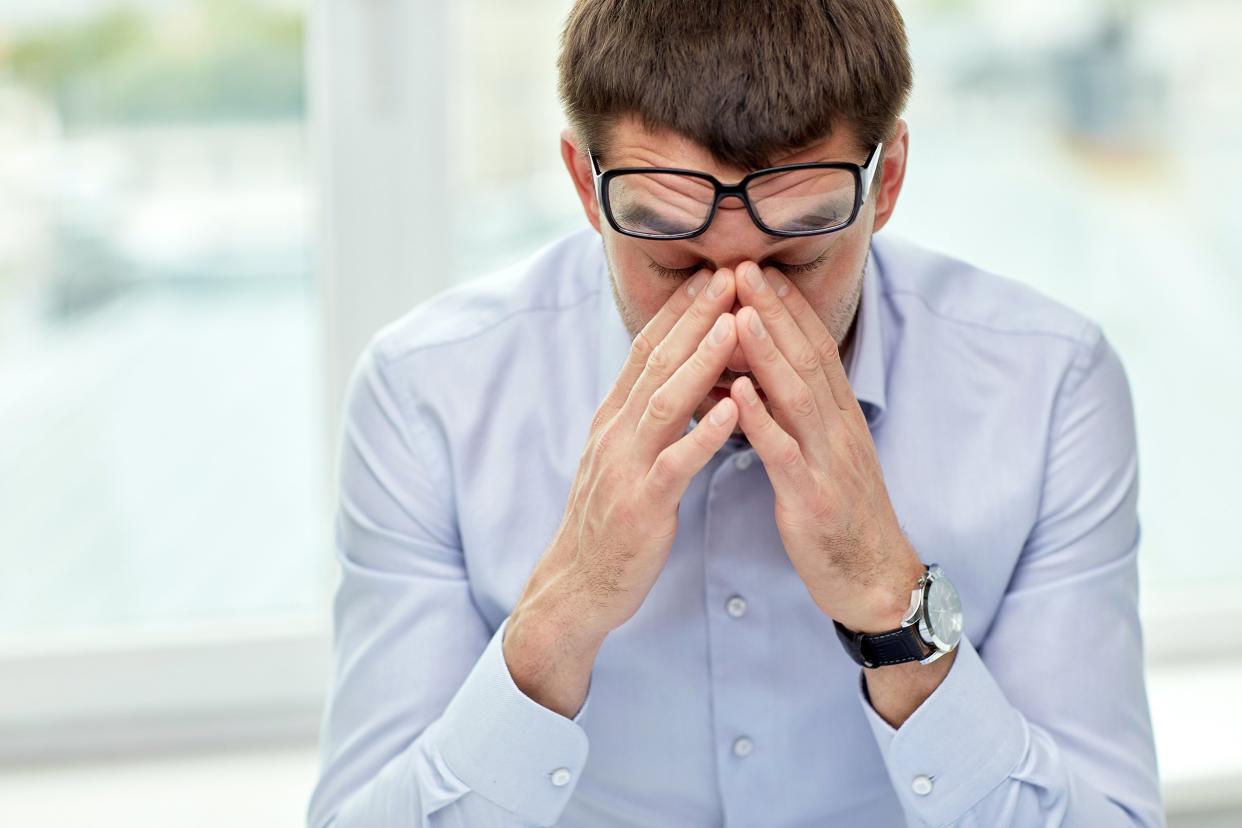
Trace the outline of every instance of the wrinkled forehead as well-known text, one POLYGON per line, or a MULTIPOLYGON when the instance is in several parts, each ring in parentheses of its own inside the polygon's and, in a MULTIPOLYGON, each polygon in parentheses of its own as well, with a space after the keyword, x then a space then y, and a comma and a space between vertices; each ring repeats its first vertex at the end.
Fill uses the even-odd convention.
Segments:
MULTIPOLYGON (((607 128, 604 147, 593 147, 605 167, 640 166, 673 167, 703 171, 713 175, 723 182, 735 182, 759 167, 748 169, 722 163, 709 148, 673 130, 643 124, 637 117, 626 115, 611 120, 607 128)), ((860 153, 855 131, 844 121, 821 138, 798 147, 774 147, 763 155, 769 160, 764 167, 809 162, 838 161, 863 162, 865 152, 860 153)))

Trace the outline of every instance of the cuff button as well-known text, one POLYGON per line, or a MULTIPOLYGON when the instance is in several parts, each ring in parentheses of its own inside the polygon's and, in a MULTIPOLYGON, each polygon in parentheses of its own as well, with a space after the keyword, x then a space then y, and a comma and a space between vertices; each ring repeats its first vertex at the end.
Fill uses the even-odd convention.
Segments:
POLYGON ((551 775, 551 780, 552 784, 559 787, 568 784, 572 776, 571 772, 567 768, 561 767, 553 771, 551 775))

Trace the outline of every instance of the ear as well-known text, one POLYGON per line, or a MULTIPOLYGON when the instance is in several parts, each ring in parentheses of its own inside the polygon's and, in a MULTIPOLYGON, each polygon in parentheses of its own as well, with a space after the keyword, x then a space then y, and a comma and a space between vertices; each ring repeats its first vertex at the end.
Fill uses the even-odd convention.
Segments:
POLYGON ((894 211, 903 183, 908 152, 908 126, 904 119, 899 118, 890 139, 885 142, 882 153, 883 168, 877 174, 878 191, 876 197, 875 216, 872 229, 873 233, 880 231, 888 221, 894 211))
POLYGON ((571 128, 565 128, 561 133, 561 152, 563 160, 569 173, 588 220, 597 232, 600 232, 600 210, 594 187, 594 177, 591 162, 585 148, 579 149, 577 136, 571 128))

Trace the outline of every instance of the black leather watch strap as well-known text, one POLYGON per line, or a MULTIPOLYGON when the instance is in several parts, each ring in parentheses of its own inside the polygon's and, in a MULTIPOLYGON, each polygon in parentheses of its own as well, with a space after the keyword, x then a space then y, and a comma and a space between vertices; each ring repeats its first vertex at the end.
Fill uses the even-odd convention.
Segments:
POLYGON ((925 644, 918 632, 917 624, 882 633, 868 634, 850 630, 834 620, 834 626, 843 645, 855 662, 866 668, 872 668, 923 659, 933 650, 925 644))

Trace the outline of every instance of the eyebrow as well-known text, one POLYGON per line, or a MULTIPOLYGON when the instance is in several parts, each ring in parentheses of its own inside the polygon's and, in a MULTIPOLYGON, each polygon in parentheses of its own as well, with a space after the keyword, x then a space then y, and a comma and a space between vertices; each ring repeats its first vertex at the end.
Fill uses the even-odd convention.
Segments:
POLYGON ((677 227, 664 222, 661 215, 643 205, 630 205, 621 212, 620 216, 624 221, 641 223, 655 231, 671 234, 684 232, 683 228, 677 227))
MULTIPOLYGON (((664 223, 660 215, 642 206, 633 206, 624 214, 624 218, 629 221, 636 221, 646 225, 653 231, 671 234, 682 232, 682 228, 664 223)), ((821 226, 827 222, 827 217, 815 214, 807 214, 796 220, 798 224, 805 228, 821 226)), ((770 247, 793 240, 789 237, 783 237, 775 236, 765 233, 763 241, 765 247, 770 247)), ((687 239, 652 239, 652 241, 679 241, 694 242, 693 238, 687 239)))
MULTIPOLYGON (((808 213, 798 218, 796 222, 804 227, 818 227, 825 223, 828 217, 813 213, 808 213)), ((765 247, 770 248, 776 245, 796 241, 796 238, 775 236, 765 232, 763 242, 765 247)), ((724 209, 746 209, 741 205, 735 208, 721 208, 724 209)), ((683 241, 693 242, 695 239, 687 239, 683 241)))

